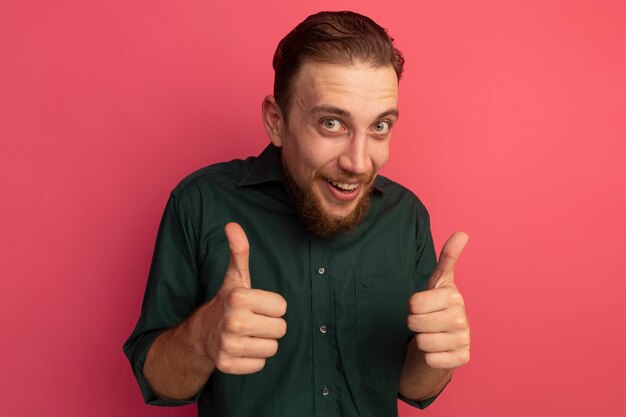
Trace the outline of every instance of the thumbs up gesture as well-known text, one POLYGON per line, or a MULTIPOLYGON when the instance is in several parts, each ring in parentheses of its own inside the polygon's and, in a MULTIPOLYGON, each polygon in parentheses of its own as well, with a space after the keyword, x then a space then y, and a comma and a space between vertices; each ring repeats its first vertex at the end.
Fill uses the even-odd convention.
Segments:
POLYGON ((196 322, 204 329, 196 333, 203 335, 195 342, 196 350, 211 360, 217 369, 225 373, 234 374, 247 374, 257 372, 264 367, 266 359, 276 354, 278 347, 278 339, 286 334, 286 322, 282 317, 286 311, 287 304, 283 297, 276 293, 251 288, 249 265, 249 245, 246 234, 238 223, 229 223, 224 227, 230 250, 230 262, 221 287, 215 297, 198 312, 202 314, 202 318, 196 322))
POLYGON ((470 349, 470 330, 465 310, 463 297, 455 285, 454 272, 455 265, 468 241, 468 236, 462 232, 457 232, 448 239, 443 248, 436 268, 431 276, 426 290, 413 294, 409 301, 408 328, 416 334, 415 339, 418 349, 424 353, 424 360, 431 368, 448 369, 456 368, 468 362, 470 349))

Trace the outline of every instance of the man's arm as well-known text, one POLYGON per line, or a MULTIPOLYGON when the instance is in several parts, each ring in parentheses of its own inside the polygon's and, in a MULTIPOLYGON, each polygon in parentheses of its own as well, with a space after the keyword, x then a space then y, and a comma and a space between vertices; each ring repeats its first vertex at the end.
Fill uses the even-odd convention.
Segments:
POLYGON ((454 369, 439 369, 433 368, 426 363, 425 358, 425 353, 419 350, 414 339, 408 345, 403 369, 400 382, 399 393, 403 396, 409 399, 419 401, 435 396, 442 391, 450 380, 454 372, 454 369))
POLYGON ((449 381, 455 369, 469 361, 470 345, 470 331, 463 299, 454 282, 454 266, 468 240, 468 236, 462 232, 456 232, 444 245, 437 266, 430 279, 426 290, 413 294, 409 302, 408 328, 416 334, 408 346, 398 392, 408 399, 421 400, 431 397, 439 393, 449 381))
POLYGON ((194 322, 199 321, 194 314, 178 326, 163 333, 154 341, 148 352, 143 369, 144 375, 154 393, 160 397, 170 399, 187 399, 196 394, 206 382, 215 369, 214 363, 207 357, 198 354, 191 341, 196 338, 193 334, 194 322))
POLYGON ((149 349, 143 369, 144 375, 153 391, 162 398, 177 399, 187 399, 196 394, 216 369, 229 374, 247 374, 256 372, 263 368, 266 359, 277 352, 279 339, 286 333, 286 323, 281 317, 286 313, 286 301, 276 293, 250 288, 250 278, 248 266, 249 244, 243 229, 236 223, 229 223, 225 229, 231 252, 231 259, 221 288, 213 299, 202 306, 178 326, 163 333, 157 338, 149 349))

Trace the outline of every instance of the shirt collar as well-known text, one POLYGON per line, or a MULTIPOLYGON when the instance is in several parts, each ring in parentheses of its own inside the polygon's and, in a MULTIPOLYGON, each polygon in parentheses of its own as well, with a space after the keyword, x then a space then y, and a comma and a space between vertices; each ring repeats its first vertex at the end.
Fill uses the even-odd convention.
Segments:
POLYGON ((280 149, 272 144, 269 144, 256 159, 253 163, 251 168, 238 184, 240 186, 247 186, 260 184, 265 182, 278 181, 283 181, 282 176, 282 166, 280 149))
MULTIPOLYGON (((250 170, 237 185, 242 186, 250 186, 268 182, 276 181, 283 182, 282 165, 280 149, 272 144, 269 144, 254 161, 250 170)), ((377 176, 374 183, 374 191, 384 193, 387 182, 383 177, 377 176)))

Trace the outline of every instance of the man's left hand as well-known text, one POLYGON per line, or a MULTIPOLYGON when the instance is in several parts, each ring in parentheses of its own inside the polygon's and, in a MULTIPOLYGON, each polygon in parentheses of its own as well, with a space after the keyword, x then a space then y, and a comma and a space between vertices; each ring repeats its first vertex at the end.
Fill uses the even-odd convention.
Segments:
POLYGON ((423 352, 426 364, 433 368, 444 369, 452 369, 465 364, 469 361, 470 353, 470 331, 463 298, 455 284, 454 277, 454 271, 455 265, 469 239, 467 234, 463 232, 456 232, 448 239, 443 248, 436 268, 431 276, 426 290, 413 294, 409 301, 408 328, 416 333, 415 340, 418 349, 423 352))

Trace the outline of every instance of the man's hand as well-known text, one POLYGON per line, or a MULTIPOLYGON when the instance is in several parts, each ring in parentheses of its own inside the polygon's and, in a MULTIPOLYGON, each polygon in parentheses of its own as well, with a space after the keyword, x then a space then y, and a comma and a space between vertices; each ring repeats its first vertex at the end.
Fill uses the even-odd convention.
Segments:
POLYGON ((452 369, 465 364, 469 361, 470 353, 470 330, 465 310, 463 297, 456 287, 454 280, 454 267, 468 240, 467 233, 457 232, 448 239, 443 248, 437 266, 430 279, 426 290, 413 294, 409 301, 408 327, 416 333, 415 340, 418 349, 424 353, 424 360, 431 368, 444 369, 452 369))
POLYGON ((230 223, 224 228, 231 252, 230 262, 222 286, 215 297, 198 311, 194 326, 196 330, 193 343, 198 354, 209 358, 220 371, 231 374, 247 374, 257 372, 264 367, 266 359, 276 354, 278 347, 278 339, 286 334, 286 323, 282 316, 286 313, 287 304, 283 297, 276 293, 251 288, 249 268, 249 245, 247 237, 239 224, 230 223))
POLYGON ((162 333, 154 342, 148 352, 144 366, 144 374, 153 391, 163 398, 187 399, 199 391, 216 368, 225 373, 234 374, 247 374, 257 372, 264 367, 266 359, 277 352, 279 339, 286 334, 286 323, 282 318, 286 311, 286 301, 278 294, 251 288, 251 284, 248 264, 249 256, 249 243, 243 230, 237 223, 230 223, 224 228, 231 252, 230 261, 222 286, 214 298, 199 308, 186 320, 179 325, 162 333))

